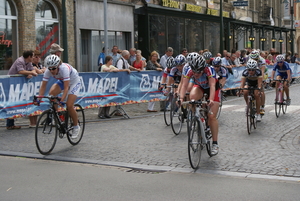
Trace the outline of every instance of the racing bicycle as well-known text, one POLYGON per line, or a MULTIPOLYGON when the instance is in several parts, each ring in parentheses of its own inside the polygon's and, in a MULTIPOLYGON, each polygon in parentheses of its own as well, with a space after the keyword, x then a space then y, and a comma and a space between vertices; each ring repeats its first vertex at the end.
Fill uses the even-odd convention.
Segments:
POLYGON ((38 150, 41 154, 46 155, 50 154, 54 148, 57 140, 57 136, 62 139, 66 134, 69 143, 73 145, 77 145, 81 140, 83 136, 85 127, 85 117, 84 110, 80 104, 74 104, 74 107, 77 113, 78 117, 78 124, 81 128, 77 138, 71 138, 73 127, 73 121, 69 114, 67 110, 56 111, 56 108, 61 98, 54 96, 34 96, 34 102, 37 102, 37 98, 42 99, 44 98, 49 99, 50 104, 50 108, 42 112, 38 119, 35 131, 35 142, 38 150))
POLYGON ((190 106, 191 106, 188 113, 187 121, 188 129, 187 128, 188 136, 188 152, 189 160, 190 164, 193 169, 198 169, 201 158, 201 152, 205 145, 208 154, 211 158, 213 155, 211 151, 212 145, 212 135, 210 130, 208 126, 208 113, 210 113, 211 112, 209 107, 207 106, 208 102, 203 99, 205 98, 202 99, 197 101, 193 100, 189 101, 190 106))
POLYGON ((276 91, 275 102, 275 114, 278 119, 279 116, 282 109, 282 113, 285 114, 287 110, 287 106, 289 105, 289 100, 288 102, 286 98, 284 98, 284 82, 286 82, 289 80, 283 79, 279 80, 275 80, 273 81, 278 81, 279 83, 278 87, 276 91))

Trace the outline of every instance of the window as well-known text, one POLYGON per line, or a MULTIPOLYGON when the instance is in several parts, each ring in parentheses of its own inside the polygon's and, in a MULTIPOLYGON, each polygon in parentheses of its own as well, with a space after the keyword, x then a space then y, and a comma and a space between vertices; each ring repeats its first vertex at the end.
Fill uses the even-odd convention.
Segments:
POLYGON ((49 53, 49 49, 50 49, 52 43, 58 43, 59 45, 59 21, 56 8, 53 5, 53 4, 48 1, 44 0, 39 0, 35 11, 35 18, 36 40, 36 48, 40 51, 42 55, 42 59, 46 57, 49 53))
POLYGON ((150 52, 154 51, 154 50, 158 52, 160 55, 164 55, 165 51, 167 47, 166 40, 166 31, 165 20, 166 20, 165 16, 155 15, 151 15, 149 16, 150 34, 150 52))
POLYGON ((17 36, 17 15, 16 11, 15 6, 11 0, 0 0, 0 74, 7 74, 8 69, 10 68, 13 62, 18 56, 17 49, 18 51, 17 36))

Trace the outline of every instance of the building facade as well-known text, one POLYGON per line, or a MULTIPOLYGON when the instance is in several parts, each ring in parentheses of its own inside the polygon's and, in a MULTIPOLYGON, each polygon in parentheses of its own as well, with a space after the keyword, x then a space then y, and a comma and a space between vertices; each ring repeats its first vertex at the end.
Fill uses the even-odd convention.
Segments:
POLYGON ((134 47, 142 50, 143 56, 147 58, 151 51, 156 50, 162 55, 168 46, 174 47, 174 55, 179 54, 182 48, 188 48, 188 51, 198 51, 202 49, 208 49, 214 54, 223 50, 242 49, 249 47, 264 50, 268 50, 273 47, 282 53, 287 51, 300 52, 300 36, 297 30, 300 25, 300 15, 299 11, 300 5, 297 1, 287 0, 247 0, 247 6, 236 6, 238 1, 222 0, 185 0, 181 1, 171 0, 107 0, 107 25, 108 45, 104 41, 105 24, 104 19, 104 5, 102 0, 0 0, 0 74, 6 74, 14 60, 20 56, 24 50, 37 49, 41 51, 43 58, 48 54, 50 46, 54 42, 60 44, 64 50, 62 60, 68 62, 82 72, 92 72, 98 70, 97 59, 104 45, 110 50, 114 44, 121 49, 127 49, 134 47))

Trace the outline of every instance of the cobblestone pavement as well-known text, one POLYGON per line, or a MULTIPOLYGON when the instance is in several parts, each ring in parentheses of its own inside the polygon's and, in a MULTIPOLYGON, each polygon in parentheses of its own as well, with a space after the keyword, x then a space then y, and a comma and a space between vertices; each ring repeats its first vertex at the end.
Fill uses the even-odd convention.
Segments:
MULTIPOLYGON (((65 159, 70 158, 88 162, 97 161, 103 164, 112 165, 149 166, 179 168, 190 169, 187 151, 187 136, 186 129, 184 125, 182 133, 177 136, 173 134, 171 128, 164 124, 162 112, 152 113, 146 113, 147 104, 128 105, 123 107, 131 118, 114 117, 109 120, 98 120, 97 115, 97 109, 86 109, 86 117, 88 121, 82 141, 77 146, 71 146, 66 139, 58 139, 56 146, 50 156, 41 156, 36 149, 34 138, 34 129, 24 128, 17 130, 6 130, 2 120, 0 130, 0 155, 17 155, 35 157, 65 159)), ((243 98, 229 97, 229 101, 225 101, 219 121, 219 139, 220 151, 218 155, 210 158, 203 150, 200 166, 200 170, 214 170, 232 172, 268 175, 300 177, 300 96, 298 92, 299 85, 292 85, 291 89, 292 105, 288 107, 287 114, 281 115, 277 119, 274 113, 274 91, 267 91, 266 112, 262 122, 258 123, 258 128, 248 135, 246 125, 246 118, 244 112, 245 104, 243 98)), ((28 125, 28 119, 17 119, 17 125, 28 125)), ((155 103, 157 110, 160 103, 155 103)))

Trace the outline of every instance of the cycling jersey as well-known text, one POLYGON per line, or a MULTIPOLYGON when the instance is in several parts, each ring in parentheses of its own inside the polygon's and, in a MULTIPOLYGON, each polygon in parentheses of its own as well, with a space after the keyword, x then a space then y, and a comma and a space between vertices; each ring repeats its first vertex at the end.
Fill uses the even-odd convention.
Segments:
POLYGON ((170 71, 169 75, 167 76, 173 77, 176 82, 180 82, 181 81, 181 77, 182 73, 177 67, 173 67, 170 71))
POLYGON ((63 82, 66 81, 70 81, 68 94, 71 94, 78 95, 81 83, 80 80, 77 70, 70 65, 66 63, 62 63, 59 67, 58 69, 58 73, 56 75, 52 75, 52 74, 48 69, 48 67, 46 70, 43 77, 43 81, 47 81, 48 82, 50 77, 53 77, 59 81, 55 82, 60 86, 61 90, 64 90, 64 86, 63 82))
POLYGON ((247 85, 252 86, 257 86, 258 82, 258 78, 262 78, 262 73, 260 69, 256 69, 254 74, 252 75, 250 75, 248 70, 246 70, 248 69, 244 70, 242 74, 242 78, 246 78, 247 85))
POLYGON ((167 77, 170 72, 171 69, 169 68, 164 68, 162 77, 167 77))
POLYGON ((216 79, 216 73, 214 69, 215 68, 209 67, 205 67, 204 70, 203 74, 198 78, 192 77, 194 78, 189 81, 195 84, 193 85, 197 85, 204 89, 208 89, 209 87, 209 83, 208 79, 212 77, 216 79))
POLYGON ((283 79, 287 79, 288 75, 287 76, 287 72, 289 69, 291 73, 292 73, 291 69, 288 64, 288 63, 284 61, 282 67, 281 67, 276 63, 273 69, 273 71, 276 71, 277 69, 277 76, 279 76, 283 79))
POLYGON ((218 80, 222 79, 224 76, 227 80, 228 76, 228 74, 226 68, 224 67, 220 67, 220 69, 217 73, 216 71, 216 76, 218 80))

